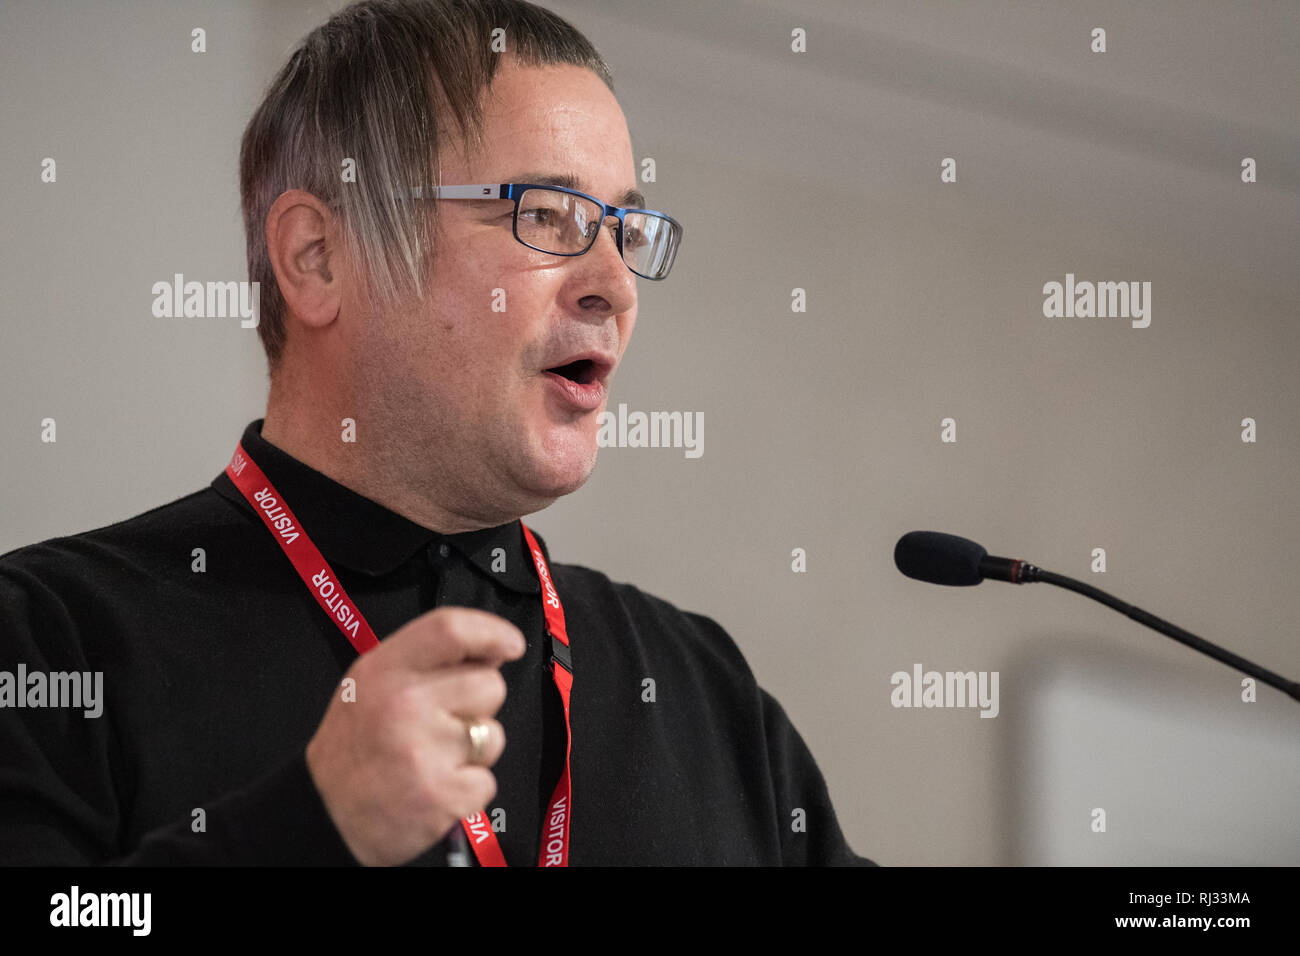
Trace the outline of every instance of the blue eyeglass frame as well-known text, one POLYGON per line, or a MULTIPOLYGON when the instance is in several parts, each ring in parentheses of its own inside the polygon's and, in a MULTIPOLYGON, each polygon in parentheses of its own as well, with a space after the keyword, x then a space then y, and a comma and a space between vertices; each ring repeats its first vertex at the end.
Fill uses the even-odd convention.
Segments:
POLYGON ((586 248, 575 253, 557 253, 534 246, 520 238, 518 232, 518 215, 520 199, 528 189, 537 189, 565 193, 584 198, 601 208, 601 224, 612 214, 619 222, 616 239, 620 258, 634 274, 651 281, 661 281, 666 278, 675 262, 684 231, 682 224, 674 218, 661 211, 634 207, 621 207, 605 203, 597 198, 578 190, 554 185, 525 183, 499 183, 491 184, 447 185, 431 187, 416 187, 409 191, 412 199, 482 200, 487 199, 513 200, 512 231, 516 240, 526 247, 550 255, 573 257, 584 255, 593 247, 600 233, 599 229, 594 232, 586 248), (647 213, 671 222, 676 232, 676 240, 663 275, 656 277, 643 274, 628 264, 623 247, 625 215, 632 212, 647 213))

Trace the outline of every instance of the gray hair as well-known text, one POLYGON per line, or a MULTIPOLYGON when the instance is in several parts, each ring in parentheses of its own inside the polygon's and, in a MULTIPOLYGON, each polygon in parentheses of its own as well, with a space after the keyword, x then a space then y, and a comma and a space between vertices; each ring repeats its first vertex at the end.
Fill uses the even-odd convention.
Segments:
POLYGON ((240 188, 250 281, 260 282, 260 334, 272 375, 277 370, 285 342, 285 301, 276 282, 266 243, 266 216, 277 197, 292 188, 310 192, 338 216, 349 254, 361 265, 370 296, 382 304, 422 295, 432 260, 437 203, 414 203, 398 198, 402 189, 439 183, 439 138, 455 128, 466 146, 482 145, 482 94, 490 84, 503 54, 492 51, 493 30, 504 29, 507 52, 525 65, 571 64, 592 70, 613 90, 609 67, 583 35, 559 16, 522 0, 364 0, 342 9, 304 39, 272 82, 244 132, 240 153, 240 188), (356 182, 343 182, 344 158, 355 160, 356 182))

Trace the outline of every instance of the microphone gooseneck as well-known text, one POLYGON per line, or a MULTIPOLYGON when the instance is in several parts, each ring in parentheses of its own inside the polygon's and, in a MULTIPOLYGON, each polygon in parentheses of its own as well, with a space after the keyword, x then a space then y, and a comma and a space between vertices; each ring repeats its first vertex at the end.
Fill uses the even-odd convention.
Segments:
POLYGON ((1044 582, 1084 595, 1126 615, 1132 619, 1279 690, 1300 702, 1300 683, 1283 677, 1154 615, 1081 581, 1045 570, 1021 560, 992 556, 976 542, 955 535, 930 531, 914 531, 901 536, 895 547, 895 564, 903 574, 918 580, 948 586, 974 586, 986 579, 999 580, 1018 584, 1044 582))

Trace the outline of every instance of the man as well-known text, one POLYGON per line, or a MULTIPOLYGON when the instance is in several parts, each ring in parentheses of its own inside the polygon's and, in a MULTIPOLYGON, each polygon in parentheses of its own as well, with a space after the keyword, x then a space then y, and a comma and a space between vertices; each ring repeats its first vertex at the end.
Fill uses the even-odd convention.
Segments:
POLYGON ((557 563, 520 520, 584 484, 595 463, 597 418, 636 321, 637 278, 666 276, 681 236, 676 219, 643 210, 627 128, 603 62, 585 39, 559 17, 515 0, 360 3, 341 12, 306 39, 271 87, 244 136, 241 175, 251 279, 259 281, 271 383, 266 418, 247 427, 227 469, 206 489, 117 525, 19 550, 0 559, 3 667, 53 675, 104 673, 104 720, 40 706, 0 711, 0 859, 8 862, 442 864, 460 833, 479 865, 866 863, 845 844, 816 763, 777 703, 757 686, 735 643, 714 623, 587 569, 557 563))

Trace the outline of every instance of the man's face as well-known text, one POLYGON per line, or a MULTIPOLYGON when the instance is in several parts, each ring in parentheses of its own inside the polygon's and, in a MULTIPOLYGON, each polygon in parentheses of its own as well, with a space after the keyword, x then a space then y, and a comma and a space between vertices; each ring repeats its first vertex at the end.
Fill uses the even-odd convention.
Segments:
MULTIPOLYGON (((586 404, 551 369, 582 355, 599 355, 616 365, 627 345, 636 319, 636 279, 618 254, 611 217, 586 255, 565 258, 526 248, 512 235, 511 200, 438 200, 439 223, 430 294, 418 307, 369 315, 364 327, 368 385, 382 394, 384 427, 404 430, 399 437, 420 460, 408 462, 416 476, 437 466, 439 473, 428 477, 450 497, 448 504, 496 521, 496 507, 516 516, 532 512, 581 487, 596 463, 597 417, 605 408, 604 386, 585 388, 586 404)), ((456 136, 440 156, 442 185, 537 181, 536 176, 573 176, 573 187, 614 205, 636 186, 630 140, 624 116, 612 93, 594 73, 574 66, 522 67, 506 59, 485 97, 484 148, 466 156, 456 136)))

